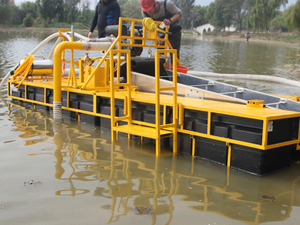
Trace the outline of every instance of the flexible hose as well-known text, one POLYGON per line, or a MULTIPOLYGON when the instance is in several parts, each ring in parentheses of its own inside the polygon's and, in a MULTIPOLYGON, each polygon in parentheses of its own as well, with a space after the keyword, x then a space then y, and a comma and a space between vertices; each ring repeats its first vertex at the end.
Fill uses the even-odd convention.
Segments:
POLYGON ((263 75, 243 74, 223 74, 210 72, 194 71, 188 71, 187 74, 192 75, 204 77, 216 77, 225 78, 253 80, 262 81, 279 83, 293 86, 300 87, 300 83, 299 81, 291 80, 284 78, 273 76, 267 75, 263 75))

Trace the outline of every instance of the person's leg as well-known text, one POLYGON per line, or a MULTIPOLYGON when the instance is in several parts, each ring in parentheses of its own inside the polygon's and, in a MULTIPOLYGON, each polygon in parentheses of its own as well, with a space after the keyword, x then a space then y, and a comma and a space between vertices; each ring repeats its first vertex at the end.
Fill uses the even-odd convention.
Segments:
POLYGON ((172 44, 173 49, 177 49, 177 56, 179 60, 180 56, 180 52, 181 38, 181 31, 180 31, 176 33, 174 33, 171 35, 169 35, 169 39, 171 46, 172 44))

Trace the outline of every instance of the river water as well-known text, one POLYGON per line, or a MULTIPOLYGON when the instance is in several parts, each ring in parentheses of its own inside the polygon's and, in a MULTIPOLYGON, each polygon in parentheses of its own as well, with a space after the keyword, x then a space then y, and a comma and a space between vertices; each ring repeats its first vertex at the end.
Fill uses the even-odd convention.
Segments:
MULTIPOLYGON (((139 224, 257 224, 298 224, 300 209, 300 164, 294 161, 289 168, 263 177, 258 177, 211 162, 184 155, 175 155, 164 149, 160 158, 156 158, 154 146, 133 139, 130 144, 124 136, 120 136, 117 144, 111 145, 109 131, 91 125, 69 120, 64 121, 59 133, 54 134, 51 116, 40 110, 4 101, 0 103, 0 216, 0 224, 139 224), (269 200, 260 199, 262 195, 270 196, 269 200)), ((290 46, 250 41, 249 45, 242 41, 193 37, 183 37, 181 54, 182 64, 194 70, 228 73, 269 74, 297 80, 296 73, 297 55, 298 49, 290 46), (294 63, 294 67, 289 66, 294 63)), ((3 77, 8 71, 13 66, 50 33, 30 30, 19 30, 15 31, 0 31, 0 76, 3 77)))

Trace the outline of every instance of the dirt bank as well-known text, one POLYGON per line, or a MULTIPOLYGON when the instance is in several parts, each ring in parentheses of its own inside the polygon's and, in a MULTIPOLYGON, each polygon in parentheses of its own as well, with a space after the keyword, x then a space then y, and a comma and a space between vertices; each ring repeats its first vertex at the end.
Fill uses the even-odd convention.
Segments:
MULTIPOLYGON (((286 32, 281 32, 259 33, 255 33, 251 32, 251 36, 249 40, 249 42, 268 42, 282 44, 289 45, 300 48, 300 33, 294 32, 296 33, 286 32)), ((229 39, 237 41, 246 41, 245 34, 245 32, 222 32, 216 33, 212 32, 214 33, 207 33, 202 37, 208 38, 212 38, 229 39)), ((187 36, 190 35, 200 35, 195 32, 196 31, 190 30, 183 30, 183 35, 187 36)))

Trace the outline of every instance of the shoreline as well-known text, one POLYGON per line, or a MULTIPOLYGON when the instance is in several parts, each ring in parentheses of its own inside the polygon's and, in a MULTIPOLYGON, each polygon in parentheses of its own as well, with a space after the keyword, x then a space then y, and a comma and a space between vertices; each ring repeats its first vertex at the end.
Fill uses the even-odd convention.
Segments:
MULTIPOLYGON (((281 44, 288 45, 288 46, 300 48, 300 33, 299 35, 291 33, 278 33, 275 32, 271 33, 251 33, 251 36, 249 40, 249 44, 252 42, 259 42, 266 43, 281 44), (280 38, 284 38, 284 37, 288 39, 288 37, 292 37, 296 40, 293 41, 277 40, 276 39, 280 38), (276 37, 275 39, 274 37, 275 35, 276 37)), ((205 38, 219 39, 228 40, 238 41, 242 42, 246 42, 246 38, 244 37, 245 33, 244 32, 236 33, 225 33, 211 34, 201 35, 197 33, 193 30, 182 30, 182 36, 186 37, 205 38)), ((59 31, 57 30, 61 28, 49 27, 45 28, 35 27, 1 27, 1 31, 17 31, 21 32, 22 30, 25 31, 34 31, 32 30, 41 31, 59 31)), ((82 32, 87 32, 90 30, 86 28, 75 28, 73 29, 82 32)))
MULTIPOLYGON (((297 33, 296 35, 292 33, 278 33, 274 32, 272 33, 251 33, 251 36, 249 40, 249 44, 252 42, 260 42, 264 43, 281 44, 288 45, 288 46, 300 48, 300 33, 299 36, 299 41, 297 33), (294 41, 276 40, 279 38, 283 38, 294 37, 295 39, 295 35, 298 38, 294 41)), ((191 37, 196 37, 209 38, 216 39, 231 40, 235 41, 246 42, 245 33, 246 32, 234 33, 229 33, 209 34, 203 35, 197 34, 192 30, 183 30, 182 34, 186 37, 190 36, 191 37)))

